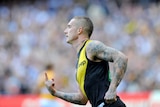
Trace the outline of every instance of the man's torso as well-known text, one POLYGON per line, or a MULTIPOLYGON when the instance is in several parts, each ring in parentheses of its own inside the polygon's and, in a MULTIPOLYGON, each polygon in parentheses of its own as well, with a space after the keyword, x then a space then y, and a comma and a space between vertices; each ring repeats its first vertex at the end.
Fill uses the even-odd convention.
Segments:
POLYGON ((104 95, 105 93, 108 89, 110 83, 109 72, 109 66, 108 62, 104 61, 98 62, 94 62, 88 59, 86 53, 86 48, 87 44, 92 40, 88 40, 81 49, 78 55, 77 70, 77 72, 76 77, 78 82, 80 86, 80 88, 85 96, 87 96, 87 97, 91 103, 93 107, 99 105, 104 99, 104 95))

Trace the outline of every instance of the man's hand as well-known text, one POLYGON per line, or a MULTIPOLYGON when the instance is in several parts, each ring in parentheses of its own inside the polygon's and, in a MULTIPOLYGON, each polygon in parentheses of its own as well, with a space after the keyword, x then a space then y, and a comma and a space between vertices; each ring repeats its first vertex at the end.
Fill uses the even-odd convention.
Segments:
POLYGON ((55 91, 54 84, 55 86, 54 79, 50 80, 48 80, 48 77, 46 71, 45 73, 45 84, 50 93, 53 95, 55 94, 55 91))
POLYGON ((116 101, 117 101, 116 94, 116 92, 113 92, 107 91, 104 98, 106 103, 110 104, 116 101))

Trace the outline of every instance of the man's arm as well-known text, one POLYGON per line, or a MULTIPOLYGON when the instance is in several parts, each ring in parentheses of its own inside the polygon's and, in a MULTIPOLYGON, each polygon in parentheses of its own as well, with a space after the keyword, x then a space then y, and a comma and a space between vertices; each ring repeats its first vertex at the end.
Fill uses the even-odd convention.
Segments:
POLYGON ((86 104, 88 100, 85 98, 84 97, 81 93, 63 93, 65 92, 55 91, 57 92, 53 95, 55 96, 69 102, 76 104, 82 105, 86 105, 86 104))
POLYGON ((45 74, 45 81, 46 79, 45 84, 46 86, 49 91, 52 95, 62 99, 68 102, 75 103, 73 104, 85 105, 87 103, 88 99, 84 96, 80 90, 79 88, 79 92, 75 93, 66 93, 59 91, 57 91, 54 87, 54 80, 52 79, 53 80, 48 80, 48 77, 46 72, 45 74))
POLYGON ((108 91, 107 90, 105 97, 107 103, 107 100, 110 104, 111 102, 116 100, 116 90, 124 75, 127 67, 128 58, 121 52, 115 49, 108 47, 102 43, 98 41, 92 41, 94 42, 90 42, 87 47, 86 52, 87 50, 87 56, 90 60, 95 61, 99 61, 104 60, 115 63, 113 65, 113 71, 111 71, 112 77, 111 76, 111 81, 108 91))

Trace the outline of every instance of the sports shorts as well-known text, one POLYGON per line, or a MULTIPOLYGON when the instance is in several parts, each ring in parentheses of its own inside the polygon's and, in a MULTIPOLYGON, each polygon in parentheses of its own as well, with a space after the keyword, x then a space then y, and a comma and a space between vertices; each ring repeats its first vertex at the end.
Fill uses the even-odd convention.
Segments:
POLYGON ((117 96, 117 101, 114 102, 110 104, 106 103, 104 103, 104 102, 99 105, 98 107, 126 107, 126 106, 121 99, 117 96))

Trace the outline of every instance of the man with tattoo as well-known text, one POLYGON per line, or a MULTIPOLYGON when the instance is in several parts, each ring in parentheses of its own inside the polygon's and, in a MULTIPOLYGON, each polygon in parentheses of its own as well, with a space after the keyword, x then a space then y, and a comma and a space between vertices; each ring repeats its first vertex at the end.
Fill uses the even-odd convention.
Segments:
POLYGON ((93 30, 93 26, 92 22, 88 17, 79 16, 72 18, 68 24, 67 27, 64 32, 66 36, 66 42, 70 44, 76 49, 77 53, 78 61, 77 59, 76 74, 76 78, 79 85, 79 90, 75 93, 67 93, 56 90, 54 86, 54 80, 48 80, 47 74, 45 72, 46 83, 45 81, 46 86, 51 94, 64 100, 75 104, 84 105, 85 105, 89 100, 92 106, 93 107, 126 107, 124 103, 121 100, 119 96, 117 96, 116 90, 124 75, 127 67, 127 63, 128 59, 123 53, 117 50, 107 46, 101 42, 96 40, 91 40, 90 38, 93 30), (113 62, 113 69, 114 70, 110 71, 109 66, 109 62, 113 62))

